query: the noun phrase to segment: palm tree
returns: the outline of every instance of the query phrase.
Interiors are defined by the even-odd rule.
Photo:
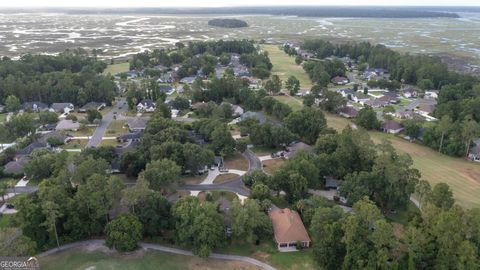
[[[5,182],[1,182],[0,185],[0,194],[2,198],[2,201],[5,202],[5,196],[7,193],[7,186]]]

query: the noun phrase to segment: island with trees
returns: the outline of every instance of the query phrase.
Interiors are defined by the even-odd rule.
[[[209,21],[208,20],[208,25],[217,27],[228,28],[242,28],[250,26],[245,21],[237,19],[213,19]]]

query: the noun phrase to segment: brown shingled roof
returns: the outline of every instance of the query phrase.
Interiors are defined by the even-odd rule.
[[[269,216],[272,221],[275,241],[278,243],[290,243],[299,241],[304,242],[309,242],[311,241],[302,221],[298,213],[295,211],[286,208],[284,209],[274,209],[269,212]]]

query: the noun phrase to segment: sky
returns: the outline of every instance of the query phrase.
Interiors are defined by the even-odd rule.
[[[261,1],[255,0],[204,0],[200,1],[188,0],[176,0],[172,1],[164,0],[83,0],[79,1],[75,0],[44,0],[40,1],[36,0],[16,0],[12,1],[4,0],[0,0],[0,7],[115,7],[119,8],[126,7],[217,7],[240,6],[263,6],[308,5],[312,6],[321,5],[328,5],[363,6],[426,6],[430,5],[439,6],[480,6],[480,0],[387,0],[346,0],[335,2],[324,0],[298,0],[294,1],[288,0],[265,0]]]

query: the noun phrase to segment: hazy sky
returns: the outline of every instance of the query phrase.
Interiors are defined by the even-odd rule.
[[[288,0],[265,0],[261,1],[255,0],[203,0],[201,1],[185,0],[103,0],[47,0],[37,1],[39,0],[0,0],[0,7],[211,7],[234,6],[263,6],[286,5],[353,5],[372,5],[383,6],[388,5],[392,6],[411,5],[462,6],[480,6],[480,0],[386,0],[348,0],[338,1],[316,0],[298,0],[294,1]]]

